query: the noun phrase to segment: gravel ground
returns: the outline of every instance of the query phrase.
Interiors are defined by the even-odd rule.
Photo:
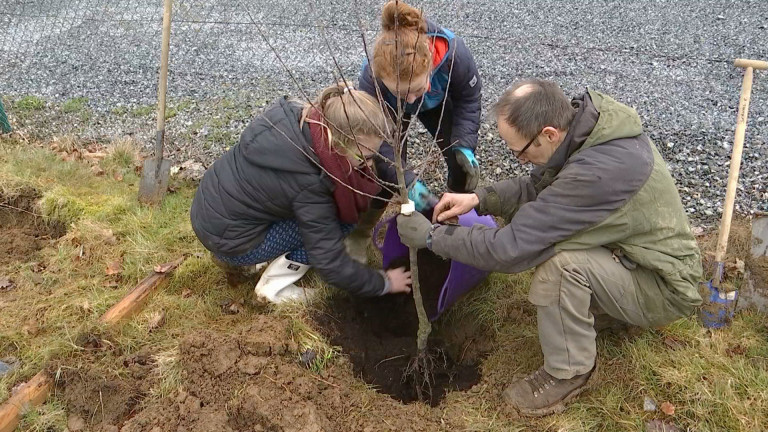
[[[639,110],[648,131],[665,156],[678,183],[687,209],[696,224],[713,225],[720,215],[742,75],[730,62],[736,57],[768,59],[768,3],[764,1],[502,1],[494,0],[416,1],[430,17],[464,37],[475,56],[484,84],[484,104],[488,107],[506,86],[523,77],[540,77],[558,81],[569,95],[590,87],[604,91]],[[333,52],[347,78],[355,79],[364,53],[361,32],[372,42],[377,28],[378,0],[270,1],[176,0],[172,41],[168,99],[184,107],[168,124],[172,152],[179,161],[194,158],[207,165],[230,144],[252,115],[274,97],[286,93],[301,96],[292,80],[260,35],[265,34],[306,92],[311,94],[334,79]],[[33,93],[55,102],[86,96],[92,113],[85,122],[72,121],[72,115],[40,121],[50,134],[74,131],[89,138],[133,134],[148,143],[153,135],[152,115],[130,115],[132,108],[154,103],[159,52],[161,2],[141,0],[29,2],[25,0],[9,0],[0,15],[0,91],[10,98]],[[768,147],[768,72],[756,73],[737,207],[739,213],[768,209],[768,165],[764,161]],[[525,172],[501,143],[491,125],[482,125],[479,155],[486,183]],[[427,177],[435,188],[440,188],[440,170],[431,170]],[[413,145],[413,160],[420,160],[427,145]],[[417,128],[413,141],[428,142],[428,134]],[[260,25],[251,24],[245,9]]]

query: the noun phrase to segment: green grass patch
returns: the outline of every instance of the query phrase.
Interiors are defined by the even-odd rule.
[[[110,113],[114,115],[121,116],[128,114],[130,111],[129,107],[123,106],[118,106],[110,109]]]
[[[42,99],[36,96],[28,95],[29,96],[24,96],[17,100],[13,106],[15,110],[22,111],[36,111],[41,110],[46,107],[46,102]]]
[[[13,384],[32,376],[51,360],[77,359],[82,350],[76,343],[78,336],[93,330],[97,318],[121,298],[157,264],[174,260],[183,254],[202,253],[203,249],[196,240],[189,222],[189,207],[195,187],[181,185],[174,193],[168,194],[160,207],[148,207],[137,203],[136,195],[139,179],[131,168],[119,181],[112,176],[95,176],[87,165],[77,162],[66,162],[45,149],[0,137],[0,192],[7,194],[17,191],[34,190],[41,196],[33,210],[44,218],[63,222],[69,230],[66,234],[31,257],[20,257],[19,262],[0,269],[0,274],[12,277],[17,288],[3,295],[0,301],[0,358],[11,356],[20,360],[21,368],[0,379],[0,399],[6,399]],[[218,303],[224,296],[233,296],[232,291],[209,289],[225,282],[206,259],[191,258],[178,271],[178,277],[171,285],[171,294],[158,295],[152,304],[168,311],[169,320],[180,325],[147,336],[147,315],[142,315],[116,330],[113,336],[128,353],[145,344],[156,344],[158,353],[171,353],[177,342],[176,338],[188,325],[208,327],[207,318],[221,319]],[[133,159],[127,146],[116,145],[104,162],[115,167],[131,166]],[[185,287],[200,287],[201,298],[181,299],[178,283],[186,283]],[[119,275],[110,277],[105,272],[108,264],[120,260],[121,268]],[[176,372],[167,354],[163,373],[171,377]],[[168,380],[160,380],[164,387],[156,389],[158,394],[167,394]],[[32,260],[45,270],[32,271]],[[40,420],[34,420],[35,424],[47,423]],[[105,364],[115,359],[104,358]]]
[[[65,101],[61,106],[61,112],[68,114],[75,113],[79,113],[87,110],[88,99],[84,97],[79,97]]]
[[[737,315],[730,327],[713,332],[703,329],[696,316],[680,320],[662,329],[638,329],[627,334],[604,333],[598,336],[598,352],[599,370],[591,389],[573,402],[565,412],[541,419],[504,420],[503,406],[484,408],[480,401],[457,396],[469,430],[507,430],[630,431],[643,431],[647,422],[659,418],[674,424],[681,430],[712,431],[761,431],[768,422],[768,317],[755,311],[743,311]],[[527,288],[531,280],[530,272],[517,275],[492,275],[487,282],[459,302],[441,321],[440,327],[480,324],[493,348],[482,364],[484,380],[499,386],[484,397],[498,398],[498,392],[515,379],[540,367],[544,361],[538,341],[535,306],[527,302]],[[659,407],[664,402],[671,402],[677,408],[673,416],[642,410],[645,397],[653,399]]]
[[[117,174],[124,175],[132,171],[139,163],[139,146],[133,139],[129,138],[114,140],[108,150],[108,154],[101,163],[101,167],[107,173],[113,175]]]
[[[67,430],[67,415],[65,407],[58,401],[54,400],[37,409],[28,411],[22,419],[16,430],[30,432],[40,432],[63,431]]]
[[[166,108],[165,117],[166,120],[170,119],[176,116],[181,112],[189,108],[194,106],[194,101],[186,99],[174,104],[171,104]]]
[[[153,103],[152,105],[144,105],[136,107],[130,110],[131,115],[135,117],[145,117],[150,115],[156,112],[156,107]]]

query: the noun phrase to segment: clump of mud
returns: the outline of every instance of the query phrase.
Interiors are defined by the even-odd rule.
[[[367,299],[359,299],[342,296],[335,297],[324,314],[315,314],[314,319],[321,331],[333,345],[341,346],[343,354],[349,355],[355,374],[382,393],[389,395],[396,400],[406,403],[414,402],[419,400],[413,376],[405,373],[417,350],[416,335],[418,327],[418,320],[412,295],[399,294]],[[448,391],[467,390],[481,380],[477,361],[458,363],[449,355],[457,349],[448,341],[432,338],[429,352],[434,364],[430,393],[427,402],[432,406],[437,406]],[[433,316],[436,311],[440,291],[450,269],[450,261],[444,260],[427,250],[420,250],[418,256],[420,285],[427,315]],[[393,262],[390,267],[408,267],[408,258]]]
[[[34,190],[26,190],[12,197],[0,195],[0,266],[20,262],[25,262],[33,258],[34,253],[46,246],[52,240],[61,237],[65,232],[65,228],[62,224],[45,220],[34,212],[35,203],[39,196]]]
[[[138,353],[119,357],[114,367],[107,371],[95,366],[96,362],[83,362],[80,366],[65,365],[50,372],[57,377],[55,392],[56,396],[65,402],[68,414],[80,417],[94,430],[104,430],[121,425],[140,410],[140,405],[149,392],[154,380],[152,372],[155,367],[154,359],[147,352]]]
[[[424,424],[423,430],[436,430],[440,419],[418,413],[412,406],[404,406],[385,397],[373,403],[356,384],[346,365],[332,365],[320,375],[307,369],[299,361],[299,349],[291,340],[286,322],[273,316],[255,316],[251,324],[234,329],[230,332],[203,331],[184,338],[180,344],[181,389],[173,397],[144,403],[144,409],[126,422],[120,432],[146,432],[172,430],[221,431],[262,431],[309,432],[351,430],[365,430],[369,425],[380,431],[379,425],[387,424],[391,430],[411,430],[410,424],[415,417]]]

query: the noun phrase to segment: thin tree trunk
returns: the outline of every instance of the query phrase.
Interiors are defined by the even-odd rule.
[[[412,290],[418,318],[419,322],[419,326],[417,336],[417,347],[419,353],[426,351],[428,338],[431,332],[431,324],[427,316],[420,290],[418,262],[417,261],[418,249],[410,247],[409,251],[410,265],[412,280]],[[408,203],[408,195],[407,188],[405,184],[404,169],[402,165],[402,158],[396,157],[396,168],[402,203]],[[398,143],[403,143],[399,139]]]

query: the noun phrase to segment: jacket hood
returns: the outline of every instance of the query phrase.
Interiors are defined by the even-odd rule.
[[[573,99],[571,103],[576,112],[563,142],[545,165],[532,170],[531,176],[538,193],[552,183],[559,172],[573,155],[584,149],[618,139],[634,137],[643,133],[641,121],[635,110],[602,93],[588,89],[586,93]]]
[[[248,163],[273,170],[302,173],[315,173],[319,170],[318,166],[319,162],[311,146],[311,139],[308,124],[300,125],[303,107],[300,103],[290,100],[286,97],[281,97],[276,100],[259,116],[252,121],[241,136],[240,141],[234,150]]]
[[[595,110],[599,113],[599,117],[587,139],[581,147],[583,149],[617,139],[634,137],[643,133],[641,119],[635,110],[625,105],[618,102],[609,96],[597,91],[588,89],[588,95]]]

